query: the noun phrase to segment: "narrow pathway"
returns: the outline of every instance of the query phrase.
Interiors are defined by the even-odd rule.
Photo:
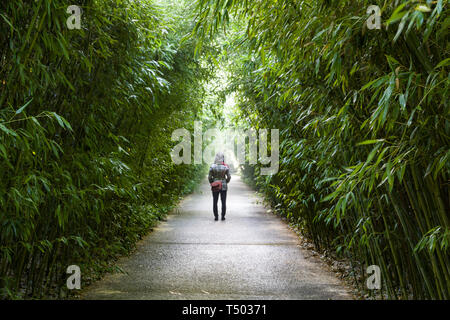
[[[255,193],[235,175],[230,182],[228,196],[226,221],[214,221],[212,211],[212,198],[207,181],[202,184],[199,191],[183,200],[179,207],[178,212],[169,216],[167,221],[162,223],[148,236],[138,244],[137,251],[131,257],[121,259],[118,264],[127,274],[111,274],[83,291],[82,298],[87,299],[351,299],[350,295],[341,282],[316,259],[310,258],[306,259],[304,251],[298,246],[298,238],[283,221],[271,214],[258,202]]]

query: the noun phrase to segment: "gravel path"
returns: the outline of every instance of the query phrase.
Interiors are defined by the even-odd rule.
[[[335,299],[351,299],[351,295],[342,283],[317,259],[310,257],[300,248],[297,236],[286,224],[273,214],[267,213],[253,191],[235,175],[229,185],[226,221],[214,221],[212,211],[212,198],[207,181],[202,184],[198,192],[189,196],[182,201],[177,212],[171,215],[141,242],[133,256],[120,259],[118,265],[128,274],[110,274],[84,290],[81,296],[84,299]]]

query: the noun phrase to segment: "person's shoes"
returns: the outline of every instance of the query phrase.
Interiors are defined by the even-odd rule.
[[[214,220],[217,221],[218,221],[218,217],[216,216]]]
[[[225,220],[225,216],[222,216],[221,219],[222,221]]]

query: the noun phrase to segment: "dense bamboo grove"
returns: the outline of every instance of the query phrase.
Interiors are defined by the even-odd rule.
[[[255,1],[199,0],[196,34],[204,40],[222,30],[234,16],[244,26],[243,31],[228,34],[234,41],[229,51],[229,70],[234,80],[229,90],[239,92],[239,123],[252,128],[279,128],[281,133],[280,172],[270,177],[259,176],[259,167],[246,167],[246,173],[253,177],[279,212],[301,227],[313,240],[317,248],[332,251],[350,260],[363,275],[368,265],[379,265],[382,272],[382,293],[384,297],[394,299],[420,298],[431,299],[450,299],[449,151],[449,47],[448,38],[449,22],[447,1],[357,1],[261,0]],[[382,30],[368,30],[365,23],[370,16],[365,12],[370,5],[379,5],[382,12]],[[365,289],[364,277],[359,283]]]
[[[192,20],[181,19],[182,7],[171,7],[170,12],[147,1],[96,0],[76,1],[83,9],[82,30],[69,30],[66,26],[68,3],[62,0],[18,1],[0,2],[0,296],[10,298],[65,296],[66,267],[74,263],[81,266],[84,281],[107,269],[110,260],[129,252],[137,240],[148,231],[155,221],[162,218],[182,194],[192,189],[204,167],[174,166],[169,153],[175,143],[171,141],[171,131],[181,127],[192,129],[194,120],[201,116],[204,96],[203,81],[211,78],[211,69],[194,57],[194,44],[186,40],[181,46],[181,38],[192,30]]]
[[[222,62],[232,79],[227,92],[236,94],[238,103],[235,125],[256,129],[280,129],[280,170],[275,176],[260,176],[260,166],[245,166],[244,173],[262,190],[278,212],[302,229],[319,249],[350,260],[361,289],[366,290],[364,273],[368,265],[380,265],[382,277],[381,297],[393,299],[450,299],[449,151],[449,21],[447,1],[311,0],[197,0],[195,8],[191,2],[165,0],[165,7],[149,0],[77,0],[82,9],[82,30],[69,30],[66,25],[68,2],[61,0],[1,1],[0,7],[0,298],[35,298],[65,296],[66,267],[75,263],[82,268],[84,281],[108,270],[116,257],[129,253],[140,238],[173,207],[180,196],[192,190],[204,172],[204,166],[176,166],[170,158],[172,130],[184,127],[192,132],[194,120],[203,120],[206,128],[219,118],[224,96],[213,73]],[[366,25],[368,6],[377,4],[382,10],[382,29],[369,30]],[[222,56],[212,43],[225,46]]]

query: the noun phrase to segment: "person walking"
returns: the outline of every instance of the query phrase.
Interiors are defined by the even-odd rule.
[[[218,152],[215,157],[214,164],[211,165],[208,176],[209,183],[210,183],[213,196],[213,211],[216,222],[218,219],[218,202],[219,194],[221,201],[221,219],[225,220],[226,209],[227,185],[230,182],[231,178],[229,166],[224,162],[224,153]]]

